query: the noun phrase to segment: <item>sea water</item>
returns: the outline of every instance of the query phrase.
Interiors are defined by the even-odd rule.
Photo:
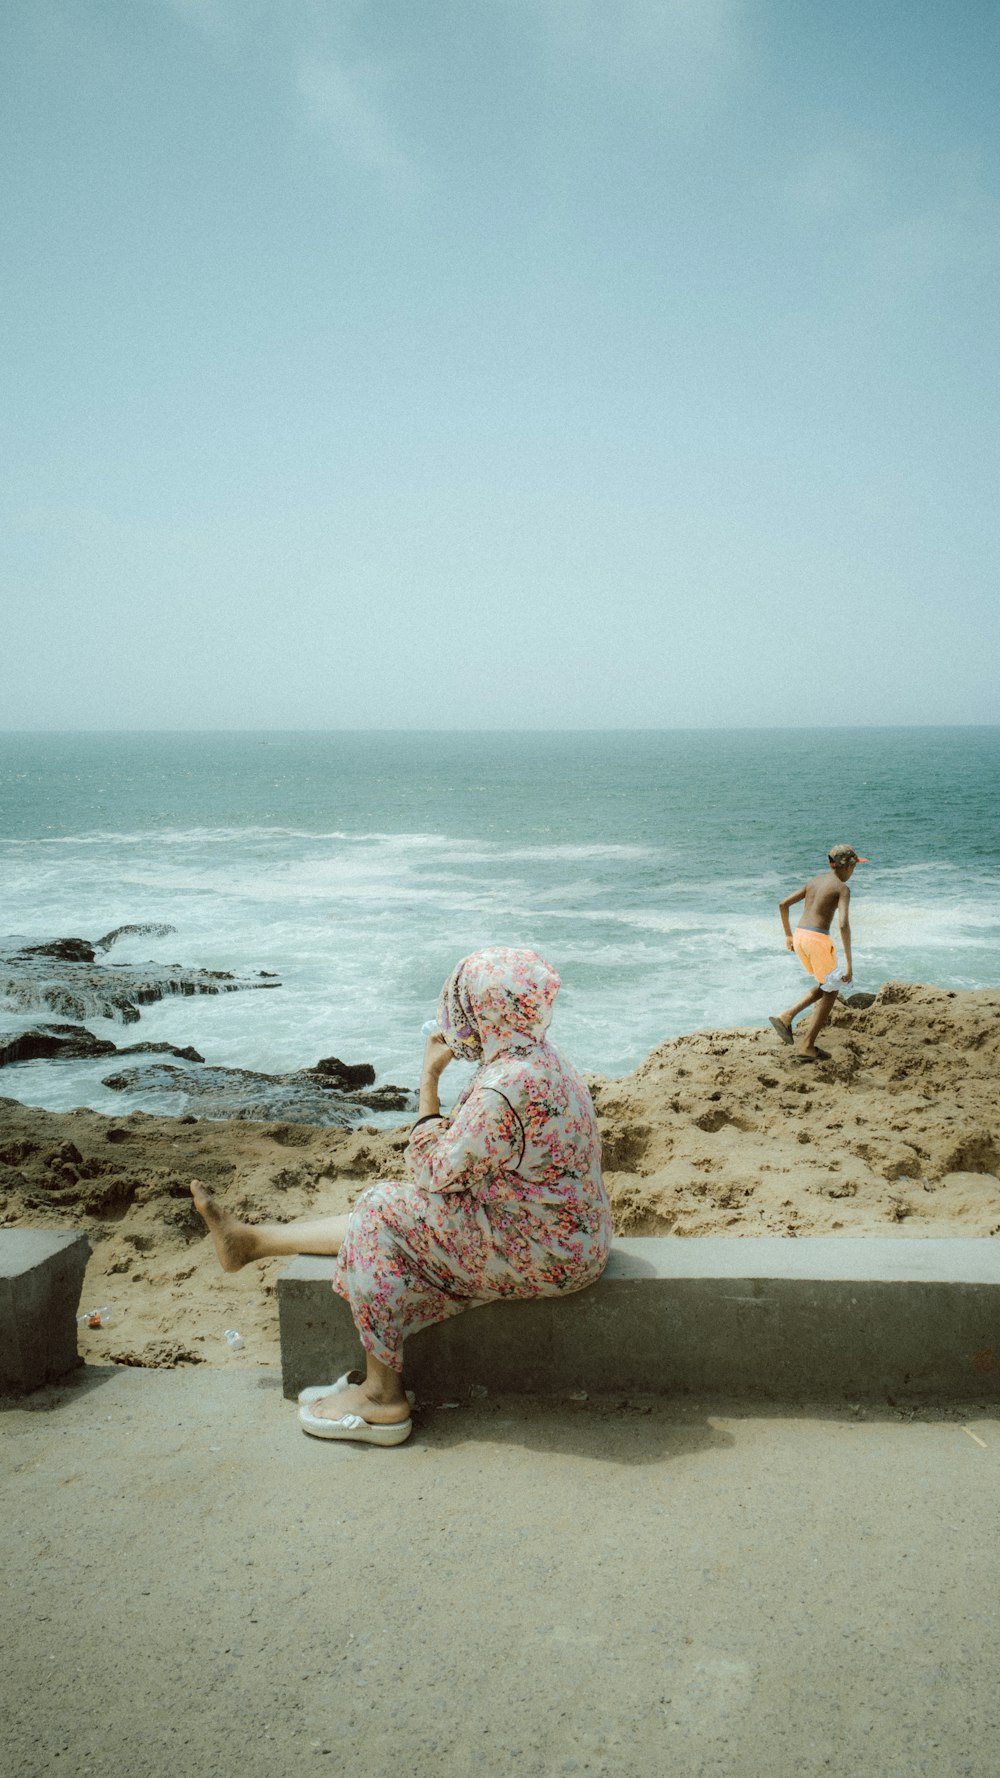
[[[872,991],[892,977],[966,988],[998,983],[1000,858],[996,817],[1000,729],[962,729],[562,733],[398,733],[10,734],[0,737],[0,848],[5,898],[0,929],[39,940],[62,935],[93,939],[121,924],[165,922],[174,934],[119,942],[108,961],[165,961],[236,972],[275,971],[280,989],[159,1002],[128,1030],[95,1020],[92,1029],[121,1043],[145,1039],[195,1045],[209,1061],[275,1073],[310,1065],[324,1055],[374,1062],[379,1081],[416,1084],[422,1036],[443,979],[461,955],[489,943],[537,948],[563,976],[552,1037],[580,1067],[613,1076],[629,1071],[663,1038],[698,1028],[759,1025],[802,993],[806,978],[785,948],[776,903],[823,865],[830,845],[846,841],[871,858],[851,879],[855,987]],[[35,1062],[4,1069],[0,1093],[57,1109],[86,1104],[102,1110],[163,1109],[157,1099],[117,1095],[100,1085],[109,1063]]]

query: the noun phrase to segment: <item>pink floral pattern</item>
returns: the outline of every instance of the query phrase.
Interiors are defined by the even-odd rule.
[[[438,1021],[455,1051],[483,1061],[449,1117],[423,1121],[414,1128],[407,1151],[408,1181],[372,1185],[357,1199],[334,1275],[334,1288],[348,1300],[364,1346],[384,1363],[401,1370],[403,1341],[408,1334],[477,1304],[500,1298],[560,1294],[580,1289],[599,1278],[610,1249],[611,1217],[600,1169],[600,1138],[587,1085],[544,1039],[560,978],[536,953],[496,947],[463,960],[442,991]]]

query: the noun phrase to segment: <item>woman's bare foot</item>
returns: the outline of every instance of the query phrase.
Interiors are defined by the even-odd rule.
[[[195,1207],[204,1220],[212,1237],[216,1253],[223,1270],[234,1273],[257,1256],[257,1233],[250,1225],[241,1222],[219,1204],[200,1180],[190,1180],[190,1188]]]
[[[323,1397],[311,1403],[308,1409],[313,1415],[333,1421],[339,1420],[350,1414],[358,1415],[370,1424],[384,1425],[401,1423],[410,1417],[410,1405],[400,1385],[399,1398],[386,1399],[375,1394],[370,1384],[362,1383],[358,1385],[350,1385],[334,1394]]]

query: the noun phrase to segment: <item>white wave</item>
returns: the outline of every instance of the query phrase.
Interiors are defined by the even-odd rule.
[[[518,862],[575,862],[583,860],[633,860],[663,858],[665,848],[627,844],[591,843],[543,843],[512,846],[500,840],[466,839],[437,833],[327,830],[315,831],[281,827],[244,826],[130,831],[92,830],[76,834],[22,838],[0,838],[0,847],[20,850],[107,846],[136,848],[258,845],[292,841],[315,847],[335,843],[350,848],[379,847],[387,851],[424,853],[434,851],[473,863]]]

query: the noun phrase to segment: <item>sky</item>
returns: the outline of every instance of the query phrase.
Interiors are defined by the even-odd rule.
[[[0,17],[0,586],[4,612],[0,729],[634,728],[996,723],[1000,718],[998,359],[1000,6],[985,0],[460,0],[5,0]]]

